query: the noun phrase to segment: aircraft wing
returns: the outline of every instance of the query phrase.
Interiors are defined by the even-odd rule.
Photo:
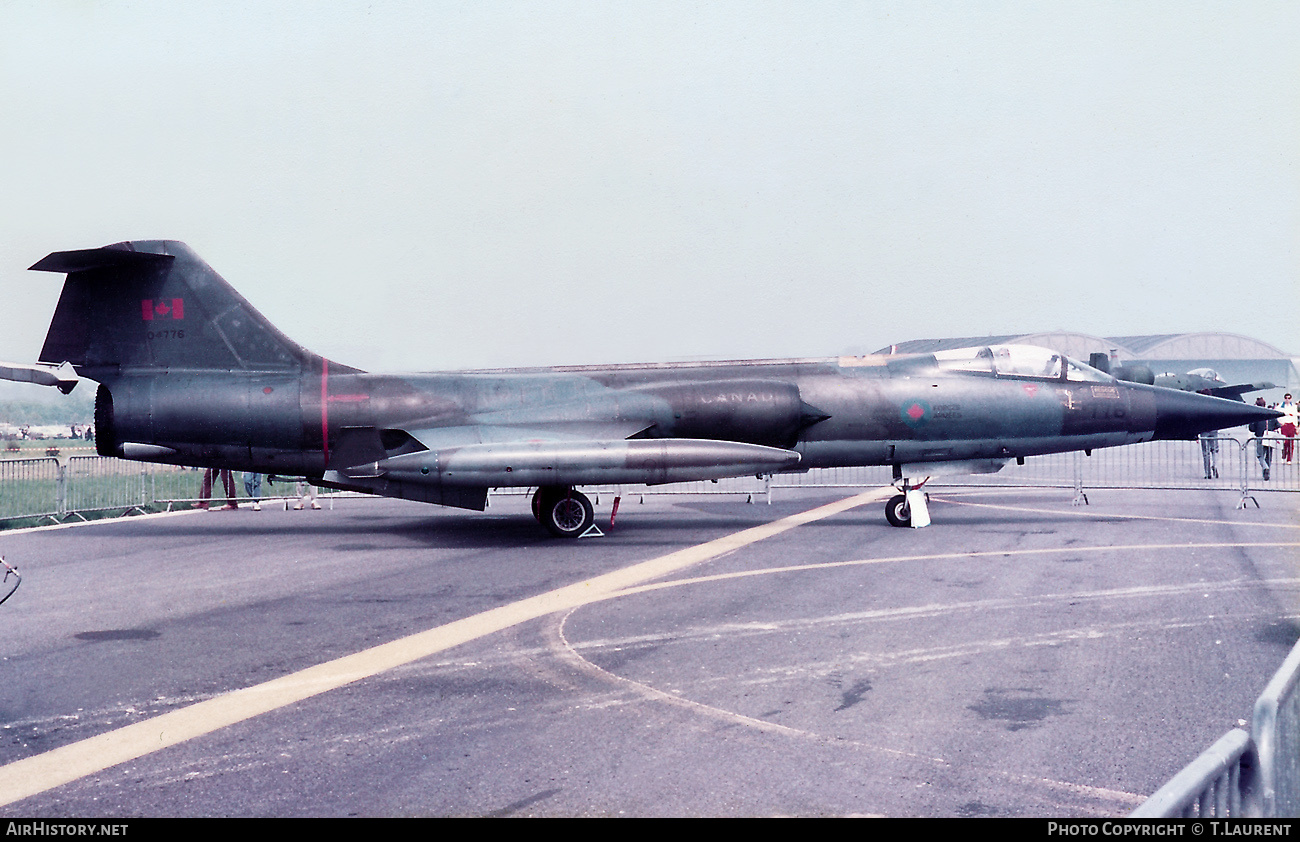
[[[79,378],[71,364],[66,362],[58,366],[36,364],[36,365],[0,362],[0,379],[18,382],[25,382],[56,387],[66,395],[79,383]]]
[[[638,419],[630,421],[557,421],[540,424],[535,423],[513,424],[480,424],[408,430],[411,436],[429,450],[436,451],[473,445],[521,442],[608,441],[628,439],[652,427],[654,423]]]
[[[628,438],[650,427],[651,423],[640,421],[623,422],[564,422],[528,425],[496,424],[478,424],[406,429],[378,429],[374,427],[344,427],[332,446],[327,467],[354,476],[364,475],[355,470],[384,460],[418,452],[446,452],[466,447],[490,444],[592,440],[619,440]]]
[[[1276,388],[1275,384],[1268,382],[1258,382],[1254,383],[1240,384],[1213,388],[1209,390],[1212,396],[1240,401],[1245,399],[1241,396],[1246,393]]]

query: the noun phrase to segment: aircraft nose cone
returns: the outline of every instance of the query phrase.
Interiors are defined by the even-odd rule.
[[[1155,403],[1155,439],[1178,440],[1192,439],[1202,433],[1249,424],[1256,421],[1279,417],[1280,412],[1231,400],[1170,389],[1153,388],[1152,393]]]

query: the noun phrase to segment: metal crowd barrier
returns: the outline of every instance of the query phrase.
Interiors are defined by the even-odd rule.
[[[1256,477],[1262,477],[1262,462],[1258,456],[1261,444],[1272,444],[1271,453],[1271,476],[1269,482],[1263,482],[1260,487],[1271,490],[1300,491],[1300,439],[1293,440],[1293,460],[1286,464],[1281,457],[1284,451],[1285,438],[1274,433],[1264,437],[1262,442],[1253,438],[1249,444],[1251,456],[1256,465],[1251,469]]]
[[[1219,434],[1200,441],[1163,441],[1094,450],[1090,455],[1079,452],[1027,457],[1023,465],[1011,460],[999,472],[988,474],[935,476],[929,483],[931,487],[1047,487],[1072,488],[1081,496],[1085,489],[1208,489],[1240,492],[1242,505],[1246,505],[1258,491],[1300,491],[1300,457],[1287,465],[1280,460],[1282,438],[1273,434],[1264,439],[1274,445],[1270,478],[1265,482],[1257,455],[1259,445],[1253,436],[1243,440]],[[619,494],[630,497],[664,494],[720,494],[747,495],[752,501],[786,488],[850,488],[889,485],[892,475],[888,465],[816,469],[761,478],[750,477],[634,488],[613,486],[583,487],[597,494]],[[532,489],[494,489],[493,495],[531,494]]]
[[[141,510],[152,503],[152,488],[148,480],[156,467],[100,457],[74,456],[62,464],[64,480],[64,502],[60,509],[59,515],[76,514],[120,509],[125,512]]]
[[[162,506],[173,500],[197,501],[203,471],[184,467],[133,462],[100,456],[72,456],[19,459],[0,459],[0,521],[17,519],[61,521],[99,513],[135,513]]]
[[[1270,434],[1263,442],[1271,445],[1270,477],[1264,480],[1260,439],[1217,436],[1198,442],[1157,442],[1078,453],[1053,454],[1026,458],[1024,465],[1011,462],[994,474],[935,476],[930,487],[1055,487],[1076,489],[1076,502],[1086,502],[1085,489],[1211,489],[1239,491],[1239,506],[1258,505],[1257,491],[1300,491],[1300,457],[1287,464],[1282,458],[1283,437]],[[169,507],[198,501],[201,470],[133,462],[98,456],[55,457],[0,460],[0,519],[27,518],[61,519],[78,514],[116,510],[128,512],[150,506]],[[749,502],[770,501],[782,489],[875,487],[889,484],[892,470],[886,466],[814,469],[806,472],[642,487],[600,486],[585,488],[595,496],[621,496],[627,499],[663,494],[744,496]],[[532,489],[493,489],[493,496],[530,494]],[[264,486],[268,502],[295,495],[274,493]],[[1205,450],[1210,449],[1214,461],[1207,463]]]
[[[1137,818],[1182,818],[1291,817],[1300,815],[1300,675],[1300,643],[1296,644],[1255,704],[1250,731],[1234,728],[1176,775],[1130,815]]]
[[[8,519],[22,517],[56,517],[63,508],[63,489],[62,470],[57,458],[0,459],[0,518]]]
[[[1273,435],[1264,437],[1264,442],[1274,445],[1269,479],[1265,481],[1259,457],[1260,441],[1249,436],[1242,440],[1229,436],[1208,436],[1200,441],[1163,441],[1094,450],[1090,455],[1079,452],[1028,457],[1022,466],[1012,461],[996,473],[966,477],[940,477],[932,482],[937,485],[984,486],[1073,487],[1077,489],[1211,489],[1240,491],[1243,500],[1257,491],[1300,491],[1300,459],[1286,465],[1280,458],[1282,437]]]

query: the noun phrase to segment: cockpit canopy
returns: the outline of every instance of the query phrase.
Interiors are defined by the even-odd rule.
[[[999,377],[1016,377],[1087,382],[1109,382],[1113,379],[1109,375],[1073,359],[1044,348],[1026,345],[1010,344],[963,348],[937,352],[934,356],[941,370],[984,374]]]

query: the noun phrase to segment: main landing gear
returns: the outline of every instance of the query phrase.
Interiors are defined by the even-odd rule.
[[[565,538],[579,538],[594,526],[594,508],[589,498],[580,492],[570,487],[541,487],[534,493],[532,500],[532,510],[535,518],[549,531],[555,536]]]

